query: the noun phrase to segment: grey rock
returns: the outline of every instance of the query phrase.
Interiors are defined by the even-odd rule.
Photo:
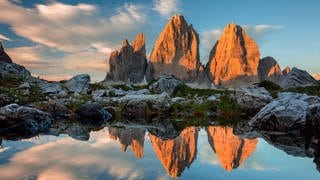
[[[150,91],[147,89],[142,89],[140,90],[136,90],[138,91],[131,90],[127,91],[127,95],[150,95]]]
[[[87,123],[91,123],[107,121],[107,120],[111,119],[112,115],[106,110],[104,108],[101,104],[97,103],[88,102],[79,108],[74,112],[78,115],[79,115],[79,121]]]
[[[0,40],[0,62],[12,63],[12,60],[11,59],[6,52],[5,52],[2,44]]]
[[[257,129],[267,131],[275,131],[286,132],[296,130],[306,130],[310,126],[316,126],[316,121],[319,121],[319,116],[318,116],[320,108],[320,97],[316,96],[309,96],[305,94],[293,93],[287,93],[279,93],[278,98],[272,102],[267,105],[258,113],[250,120],[249,125]]]
[[[27,79],[31,77],[31,73],[26,69],[22,66],[14,63],[8,63],[0,61],[0,78],[7,77],[21,79]]]
[[[42,132],[46,132],[48,131],[53,120],[53,118],[51,114],[41,111],[37,109],[23,106],[20,106],[16,104],[11,104],[0,108],[0,123],[2,124],[1,128],[6,128],[10,129],[8,131],[11,129],[19,129],[28,134],[36,134]]]
[[[214,95],[212,95],[208,97],[207,100],[209,102],[214,102],[220,100]]]
[[[259,110],[272,101],[273,99],[268,91],[264,88],[262,87],[250,86],[246,88],[239,88],[235,90],[234,98],[239,105],[243,108],[246,109]]]
[[[0,107],[4,106],[10,103],[10,100],[8,96],[4,94],[0,94]]]
[[[160,76],[159,76],[158,80],[150,85],[149,88],[152,91],[159,94],[165,92],[169,94],[170,95],[172,94],[177,86],[183,84],[183,82],[179,79],[172,75],[165,74]]]
[[[319,82],[312,77],[309,73],[305,71],[294,67],[285,77],[282,81],[280,85],[284,88],[287,89],[287,88],[304,87],[310,86],[319,85]]]
[[[278,63],[277,62],[273,57],[268,56],[261,59],[260,58],[258,69],[259,80],[261,81],[268,80],[278,84],[282,81],[283,77],[283,74]]]
[[[80,94],[84,94],[88,93],[90,84],[90,76],[87,74],[80,74],[75,76],[69,80],[67,81],[65,85],[67,89],[71,92]]]

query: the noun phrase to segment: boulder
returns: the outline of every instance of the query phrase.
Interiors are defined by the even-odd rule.
[[[7,78],[5,77],[20,79],[26,79],[31,77],[31,73],[26,69],[22,66],[14,63],[8,63],[0,61],[0,78]]]
[[[280,86],[286,89],[289,88],[301,87],[305,87],[310,86],[319,85],[319,82],[312,77],[309,73],[305,71],[294,67],[285,77],[281,83]]]
[[[66,82],[65,87],[71,92],[80,94],[84,94],[88,93],[90,84],[90,76],[87,74],[80,74],[75,76]]]
[[[11,104],[0,108],[0,117],[1,131],[4,131],[8,133],[11,132],[17,131],[21,131],[21,133],[33,135],[42,132],[47,132],[49,129],[53,120],[53,118],[51,114],[41,111],[37,109],[23,106],[20,106],[16,104]]]
[[[320,117],[320,97],[316,96],[309,96],[305,94],[293,93],[286,92],[284,93],[279,93],[277,99],[267,105],[263,108],[250,120],[249,125],[257,129],[265,131],[276,131],[285,132],[299,130],[304,131],[311,127],[318,128],[319,121]]]
[[[51,99],[47,100],[49,101],[45,101],[38,103],[33,104],[32,106],[42,111],[49,113],[53,116],[54,119],[64,119],[71,118],[71,119],[75,117],[73,112],[72,112],[65,106],[59,102],[55,100]]]
[[[160,75],[165,74],[172,74],[184,81],[193,81],[197,76],[200,65],[199,48],[199,37],[193,26],[188,24],[185,19],[182,15],[177,14],[172,16],[167,24],[158,37],[155,43],[152,51],[150,57],[150,62],[147,69],[146,76],[146,80],[150,82],[154,79],[157,79]]]
[[[101,104],[97,103],[88,102],[76,110],[75,113],[80,116],[79,117],[78,119],[80,122],[89,123],[104,122],[109,120],[112,116]]]
[[[179,79],[172,75],[170,75],[164,74],[166,75],[161,75],[156,82],[152,83],[149,87],[150,90],[156,93],[160,94],[164,92],[168,93],[170,95],[172,94],[177,86],[183,84],[183,82]]]
[[[268,91],[264,88],[262,87],[250,86],[246,88],[239,88],[235,90],[234,97],[235,100],[242,108],[252,110],[258,110],[258,111],[272,101],[273,99]]]
[[[4,94],[0,94],[0,107],[4,106],[10,103],[10,100],[8,96]]]
[[[161,112],[166,111],[170,108],[171,100],[168,94],[164,92],[165,93],[153,95],[127,95],[119,99],[119,103],[121,104],[123,113],[124,116],[132,118],[140,117],[144,117],[149,113],[157,113]]]
[[[213,47],[210,53],[209,60],[205,68],[208,75],[211,80],[214,84],[218,86],[229,87],[244,87],[252,84],[258,82],[258,69],[260,54],[258,46],[252,38],[248,36],[244,29],[235,23],[231,23],[226,26],[222,35]]]

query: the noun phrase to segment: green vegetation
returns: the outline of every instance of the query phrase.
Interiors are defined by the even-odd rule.
[[[121,89],[125,91],[133,90],[137,91],[138,90],[144,89],[148,89],[149,85],[131,85],[131,87],[125,84],[116,84],[111,86],[116,89]]]
[[[92,83],[94,84],[90,84],[90,89],[94,91],[95,90],[106,89],[105,86],[104,87],[102,83]]]
[[[77,99],[73,99],[72,102],[71,102],[68,104],[66,104],[66,107],[71,110],[75,110],[79,108],[87,102],[91,100],[93,98],[89,95],[79,95],[79,96],[75,98]]]
[[[5,76],[7,77],[0,77],[0,87],[12,88],[16,88],[17,87],[21,84],[23,83],[23,79],[15,77]]]
[[[304,93],[310,95],[316,96],[320,96],[320,85],[316,86],[312,86],[304,87],[291,88],[281,91],[284,92],[289,92]]]
[[[195,97],[193,96],[209,97],[210,95],[219,94],[223,94],[228,92],[226,91],[210,89],[195,89],[188,86],[184,84],[179,84],[175,89],[173,93],[173,96],[186,97]]]
[[[265,80],[263,81],[255,84],[259,87],[264,87],[268,92],[269,90],[269,92],[273,98],[276,98],[277,97],[277,93],[281,91],[283,89],[280,87],[281,86],[271,81]]]

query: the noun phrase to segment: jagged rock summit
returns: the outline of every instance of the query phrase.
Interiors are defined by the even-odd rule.
[[[172,16],[167,24],[163,30],[158,37],[154,45],[150,58],[150,63],[147,69],[146,77],[148,81],[158,77],[163,74],[172,74],[181,79],[185,81],[190,81],[194,80],[197,76],[198,70],[200,66],[199,49],[199,37],[197,33],[192,26],[187,23],[185,19],[182,15],[177,14]]]
[[[244,30],[238,25],[231,23],[226,26],[222,35],[216,43],[210,53],[209,60],[206,66],[206,70],[209,77],[215,85],[226,87],[241,87],[249,85],[258,82],[258,67],[260,56],[260,54],[258,46],[252,38],[248,36]]]
[[[289,75],[289,73],[291,70],[291,68],[287,66],[286,67],[286,68],[282,70],[283,76],[286,76],[288,73]]]
[[[107,80],[120,81],[128,82],[137,83],[141,82],[144,78],[145,72],[147,66],[147,62],[145,44],[145,37],[143,33],[140,33],[132,43],[131,46],[126,38],[122,44],[122,48],[118,51],[113,51],[110,56],[109,60],[109,64],[110,70],[106,78]]]
[[[279,84],[283,78],[283,74],[278,63],[277,62],[273,57],[268,56],[263,58],[262,58],[259,63],[258,69],[258,73],[260,81],[268,80],[273,82]]]
[[[11,59],[4,50],[4,48],[0,40],[0,62],[3,62],[12,63],[12,60]]]
[[[286,88],[305,87],[310,86],[319,85],[319,82],[312,77],[309,73],[305,71],[294,67],[286,76],[283,80],[280,85],[284,88]]]

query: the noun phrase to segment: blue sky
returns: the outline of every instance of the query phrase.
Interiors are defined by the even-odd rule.
[[[25,65],[34,74],[44,78],[53,79],[63,79],[79,73],[89,73],[94,81],[102,80],[108,68],[107,60],[111,51],[120,47],[123,38],[128,38],[131,42],[139,32],[145,32],[147,40],[147,54],[151,51],[155,40],[170,16],[176,13],[183,14],[188,22],[194,26],[200,37],[201,60],[204,64],[208,58],[208,53],[220,35],[225,25],[234,22],[244,27],[249,35],[253,37],[260,47],[261,56],[272,56],[277,59],[281,67],[294,66],[304,69],[311,73],[320,72],[319,58],[320,54],[320,26],[318,18],[320,14],[320,1],[314,0],[305,1],[291,0],[271,0],[267,1],[247,0],[240,1],[236,0],[144,0],[126,1],[118,0],[82,0],[78,1],[72,0],[2,0],[0,4],[0,38],[7,49],[8,54],[18,63]]]

